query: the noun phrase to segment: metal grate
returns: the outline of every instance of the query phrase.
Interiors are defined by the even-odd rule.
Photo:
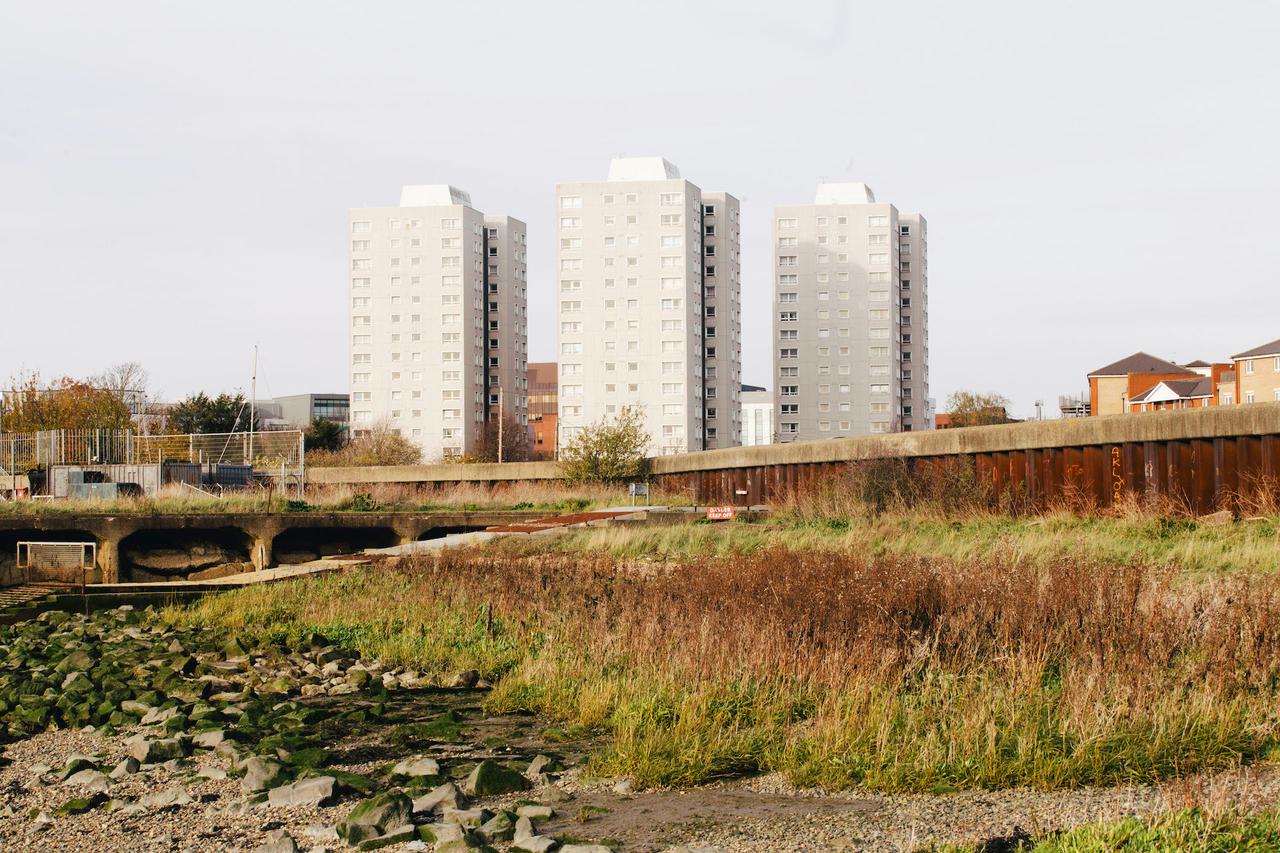
[[[96,542],[17,542],[17,568],[28,570],[91,569],[96,566]]]

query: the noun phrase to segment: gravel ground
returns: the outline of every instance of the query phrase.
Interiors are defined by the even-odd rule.
[[[1192,803],[1229,803],[1251,809],[1280,803],[1280,767],[1234,770],[1166,785],[1046,792],[1025,789],[934,795],[827,794],[823,791],[794,789],[779,775],[676,791],[630,793],[624,781],[615,791],[616,780],[587,783],[573,770],[554,789],[542,788],[519,796],[555,803],[562,816],[546,824],[546,832],[619,839],[627,851],[670,849],[675,843],[733,853],[740,851],[912,851],[933,842],[978,842],[1024,834],[1037,835],[1082,824],[1147,814]],[[50,815],[69,798],[87,794],[37,770],[42,766],[60,769],[75,754],[98,756],[109,766],[125,756],[124,732],[105,738],[88,732],[49,731],[5,748],[6,765],[0,768],[0,849],[79,851],[165,851],[254,850],[276,829],[286,829],[304,850],[340,850],[326,828],[345,817],[351,801],[327,808],[242,807],[238,781],[197,776],[201,766],[227,770],[226,758],[216,755],[151,767],[111,783],[109,797],[125,800],[175,788],[191,796],[192,803],[135,813],[99,808],[81,816],[55,816],[48,822],[33,817],[42,812]],[[598,817],[582,821],[583,806],[599,806]],[[483,803],[491,807],[510,804],[510,795]],[[414,849],[402,844],[386,848],[392,851]]]
[[[709,829],[688,840],[710,845],[725,853],[741,851],[769,851],[775,853],[798,851],[911,851],[935,842],[972,843],[1044,834],[1085,824],[1153,814],[1166,809],[1195,804],[1234,804],[1243,808],[1258,808],[1280,804],[1280,766],[1251,769],[1239,769],[1159,786],[1130,786],[1111,788],[1088,788],[1050,792],[1022,788],[996,792],[974,791],[945,795],[863,795],[853,798],[870,808],[842,813],[769,820],[749,819]],[[793,790],[780,776],[772,775],[748,782],[747,787],[764,792],[816,796],[821,792]]]
[[[109,767],[126,756],[122,736],[104,738],[72,731],[52,731],[8,746],[4,754],[11,764],[0,770],[0,849],[79,851],[148,851],[252,849],[265,841],[268,831],[286,827],[305,848],[307,826],[337,822],[351,806],[300,809],[254,808],[240,817],[222,812],[227,806],[243,797],[237,779],[205,779],[195,774],[201,766],[227,770],[228,760],[214,755],[202,756],[200,763],[186,761],[177,766],[158,765],[112,782],[109,793],[112,798],[131,799],[177,787],[192,797],[191,804],[133,814],[99,808],[81,816],[56,816],[46,825],[28,816],[42,811],[50,815],[71,797],[89,796],[81,789],[59,783],[54,776],[36,777],[31,768],[42,764],[60,770],[75,753],[105,757]]]
[[[245,804],[240,781],[226,776],[231,760],[216,753],[203,753],[190,759],[158,765],[144,765],[139,771],[111,782],[107,797],[124,802],[167,790],[179,790],[191,798],[190,802],[138,811],[100,807],[81,815],[55,815],[57,808],[72,798],[91,796],[87,790],[59,782],[57,774],[76,755],[92,757],[108,770],[127,755],[125,741],[134,730],[126,730],[107,737],[81,731],[54,730],[5,746],[0,771],[0,851],[17,850],[85,851],[89,853],[113,853],[117,851],[251,851],[266,842],[273,831],[283,829],[297,841],[300,850],[348,850],[329,829],[346,817],[359,798],[348,798],[331,807],[275,807]],[[555,804],[574,797],[569,791],[544,785],[528,791],[473,802],[489,808],[510,807],[518,800],[540,800]],[[459,756],[468,763],[486,757],[505,758],[505,752],[441,743],[432,754]],[[352,773],[369,773],[386,758],[380,754],[375,760],[342,761],[332,766]],[[356,738],[341,745],[345,753],[358,755],[377,739]],[[575,836],[593,837],[589,827],[575,827]],[[404,843],[383,848],[392,851],[415,849]],[[223,778],[205,778],[200,771],[210,772]],[[488,724],[502,723],[502,718],[490,718]]]

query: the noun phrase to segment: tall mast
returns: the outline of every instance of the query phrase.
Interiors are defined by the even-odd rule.
[[[256,397],[256,378],[258,358],[258,345],[255,344],[253,350],[253,361],[251,381],[250,409],[249,426],[249,454],[248,464],[252,467],[254,456],[254,432]]]

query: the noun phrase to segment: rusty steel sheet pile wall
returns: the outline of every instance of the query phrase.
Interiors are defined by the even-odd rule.
[[[969,468],[977,485],[998,506],[1041,510],[1052,506],[1109,507],[1129,500],[1202,514],[1223,509],[1238,511],[1258,500],[1280,501],[1280,404],[1259,405],[1055,421],[724,450],[653,460],[655,480],[664,492],[685,495],[707,503],[765,504],[835,486],[876,460],[897,459],[916,477],[927,478],[947,469]]]

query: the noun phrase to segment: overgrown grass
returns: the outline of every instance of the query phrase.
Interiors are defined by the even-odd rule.
[[[1031,785],[1048,788],[1147,781],[1266,758],[1276,750],[1280,665],[1280,596],[1272,583],[1247,573],[1189,580],[1174,570],[1064,556],[1034,560],[989,556],[962,561],[838,550],[765,548],[755,553],[681,559],[661,564],[593,555],[525,555],[492,551],[450,551],[391,570],[376,570],[237,591],[170,613],[175,620],[248,631],[326,633],[364,654],[438,672],[474,667],[500,680],[488,701],[493,710],[529,709],[573,726],[608,732],[611,744],[592,761],[600,774],[627,773],[646,785],[691,783],[746,771],[782,770],[800,784],[920,791]],[[484,608],[496,614],[492,637],[485,629]]]
[[[1147,819],[1128,818],[1121,821],[1087,826],[1014,848],[1025,853],[1110,853],[1121,850],[1133,853],[1234,853],[1238,851],[1270,851],[1280,849],[1280,812],[1244,813],[1232,810],[1212,814],[1200,808],[1190,808],[1166,813]],[[953,845],[932,849],[939,853],[979,853],[986,848],[981,845]]]
[[[548,551],[601,553],[624,559],[760,553],[768,549],[847,551],[869,556],[939,556],[961,561],[991,559],[1042,564],[1066,557],[1114,565],[1144,564],[1161,567],[1175,567],[1196,573],[1245,570],[1270,573],[1280,568],[1280,516],[1214,525],[1193,519],[1170,519],[1138,514],[1123,516],[1079,515],[1063,512],[1025,518],[973,511],[957,518],[918,511],[822,518],[786,508],[760,521],[644,527],[616,526],[576,530],[562,536],[505,542],[502,547],[529,554]]]

